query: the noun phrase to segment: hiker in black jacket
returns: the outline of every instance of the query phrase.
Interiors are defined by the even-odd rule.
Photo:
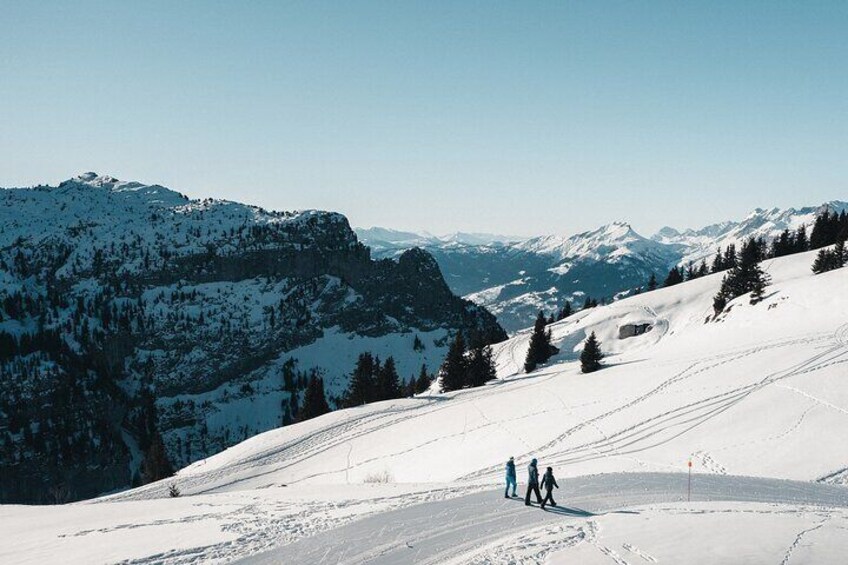
[[[535,492],[537,503],[542,504],[542,499],[539,486],[537,463],[537,459],[533,458],[528,468],[528,484],[525,499],[525,505],[530,505],[530,500],[531,492]]]
[[[551,506],[555,507],[557,506],[552,496],[552,491],[554,487],[559,488],[555,478],[551,467],[548,467],[545,474],[543,476],[541,482],[542,487],[544,487],[546,491],[545,497],[541,504],[541,509],[545,508],[546,503],[550,502]]]

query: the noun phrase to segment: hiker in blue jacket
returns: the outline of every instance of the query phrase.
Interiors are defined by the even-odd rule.
[[[554,487],[559,488],[555,478],[551,467],[548,467],[545,474],[543,476],[541,482],[541,486],[545,488],[546,494],[544,499],[541,504],[541,509],[545,508],[546,503],[550,502],[551,506],[555,507],[557,506],[552,496],[552,491]]]
[[[516,496],[517,483],[515,463],[514,462],[514,458],[511,456],[506,464],[506,481],[505,498],[510,498],[509,491],[511,485],[512,487],[512,497]]]
[[[539,488],[539,482],[537,464],[537,459],[533,458],[528,468],[528,484],[525,499],[525,505],[531,505],[530,500],[531,492],[535,492],[537,503],[542,504],[542,497]]]

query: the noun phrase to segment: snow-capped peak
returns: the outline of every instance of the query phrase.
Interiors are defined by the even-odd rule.
[[[643,237],[634,230],[628,222],[616,221],[595,229],[570,236],[550,235],[531,239],[515,246],[525,251],[554,256],[561,260],[587,258],[596,258],[613,254],[619,255],[631,252],[641,251],[646,247],[651,247],[659,245]]]

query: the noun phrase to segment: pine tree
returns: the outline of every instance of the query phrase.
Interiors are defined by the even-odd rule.
[[[806,225],[801,225],[797,230],[795,236],[794,241],[795,239],[794,251],[795,253],[806,252],[809,248],[809,244],[806,231]]]
[[[568,318],[573,312],[571,302],[567,301],[564,306],[559,312],[557,319],[559,321]]]
[[[839,216],[835,212],[832,216],[829,209],[826,209],[816,216],[809,239],[809,245],[810,249],[816,249],[830,245],[834,243],[839,229]]]
[[[684,281],[684,273],[682,269],[678,267],[673,267],[669,272],[664,282],[663,286],[668,287],[673,286],[680,283]]]
[[[649,280],[647,286],[648,291],[652,291],[656,289],[658,285],[657,278],[656,280],[656,275],[652,272]]]
[[[549,331],[546,331],[546,320],[543,312],[540,311],[535,322],[533,332],[530,339],[529,348],[525,360],[524,368],[526,372],[531,372],[540,364],[545,362],[554,354],[558,352],[558,349],[551,345],[551,335]]]
[[[826,249],[820,249],[813,263],[812,268],[813,272],[818,274],[830,271],[844,266],[846,262],[845,242],[841,239],[839,239],[832,250]]]
[[[439,371],[441,379],[441,389],[444,392],[462,389],[466,384],[465,380],[466,374],[465,343],[461,332],[457,332],[456,336],[450,347],[446,357]]]
[[[377,400],[385,400],[398,398],[400,395],[400,387],[399,378],[393,357],[389,355],[376,377]]]
[[[403,384],[403,388],[402,397],[407,398],[412,398],[415,394],[415,377],[410,377],[408,381]]]
[[[751,238],[745,242],[738,258],[734,258],[734,264],[723,278],[720,290],[714,297],[713,306],[716,315],[720,314],[730,300],[747,293],[751,293],[751,303],[754,304],[763,299],[765,288],[770,283],[770,277],[758,266],[763,253],[764,241]]]
[[[427,367],[426,364],[422,364],[420,372],[418,378],[415,383],[415,393],[420,394],[428,390],[431,384],[431,378],[427,371]]]
[[[834,246],[833,252],[834,262],[834,268],[840,268],[844,266],[848,260],[848,256],[846,255],[845,244],[845,240],[841,234],[836,237],[838,238]]]
[[[720,247],[719,247],[713,260],[711,268],[711,273],[716,273],[720,272],[724,270],[724,262],[722,252]]]
[[[581,363],[581,369],[583,373],[590,373],[596,371],[601,368],[601,361],[603,358],[603,354],[601,350],[601,345],[593,331],[585,341],[583,350],[580,357]]]
[[[769,277],[762,270],[759,264],[755,263],[750,267],[749,282],[749,286],[751,295],[750,300],[750,304],[754,305],[763,300],[766,287],[769,282]]]
[[[722,262],[723,266],[723,270],[727,270],[732,268],[737,265],[737,257],[735,244],[729,244],[724,253]]]
[[[313,372],[309,378],[302,407],[299,416],[300,421],[304,421],[330,412],[330,408],[327,402],[325,394],[323,380]]]
[[[775,257],[781,257],[793,253],[794,249],[794,239],[789,229],[788,228],[783,230],[780,235],[775,238],[772,248],[772,255]]]
[[[487,382],[496,378],[496,371],[492,357],[492,351],[490,346],[484,346],[472,350],[468,364],[467,375],[467,382],[472,387],[478,387],[483,385]]]
[[[344,406],[349,407],[362,405],[374,400],[376,395],[376,388],[374,376],[374,360],[372,356],[369,352],[362,352],[358,357],[356,366],[353,372],[346,392],[344,398]]]

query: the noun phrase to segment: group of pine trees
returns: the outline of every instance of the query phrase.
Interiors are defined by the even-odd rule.
[[[470,349],[466,349],[466,343],[462,333],[458,332],[451,345],[444,361],[439,370],[439,374],[441,381],[441,388],[443,392],[481,386],[497,377],[496,370],[492,356],[492,350],[490,346],[482,342],[479,338],[475,338]]]
[[[770,281],[769,275],[764,272],[759,264],[763,258],[763,251],[762,240],[752,238],[745,242],[738,256],[734,258],[733,266],[729,269],[723,278],[719,292],[714,296],[713,305],[716,316],[724,310],[729,301],[739,296],[749,293],[751,294],[750,303],[755,304],[763,299],[765,290]]]
[[[558,348],[552,345],[551,340],[551,333],[550,329],[546,329],[547,321],[542,311],[540,311],[537,316],[531,336],[529,347],[525,360],[524,367],[525,372],[531,372],[540,364],[545,363],[553,355],[559,352]]]
[[[529,373],[536,369],[539,365],[548,361],[550,357],[558,353],[559,349],[552,344],[551,330],[545,327],[548,322],[541,310],[537,316],[531,336],[528,351],[525,359],[524,370]],[[580,357],[581,363],[581,369],[583,373],[591,373],[601,368],[601,361],[604,357],[601,348],[601,344],[593,331],[586,340]]]
[[[848,211],[838,214],[827,211],[816,217],[810,239],[810,248],[815,249],[820,248],[812,266],[813,272],[817,274],[843,267],[848,261],[848,254],[845,249],[845,242],[848,237]],[[832,245],[834,249],[824,249]]]
[[[843,267],[848,261],[848,253],[845,249],[845,239],[839,239],[832,249],[821,249],[814,260],[812,267],[813,272],[818,274]]]
[[[670,287],[685,281],[697,279],[710,273],[710,271],[705,260],[696,266],[692,261],[685,268],[682,266],[676,266],[671,268],[663,283],[663,287]],[[647,284],[648,291],[657,289],[657,281],[653,272]]]
[[[390,356],[383,362],[369,352],[364,352],[359,355],[347,389],[342,400],[342,406],[347,407],[357,406],[377,401],[408,397],[424,392],[429,388],[432,380],[424,363],[417,378],[411,378],[406,382],[402,382],[398,374],[394,358]]]
[[[774,238],[770,243],[764,238],[751,238],[743,244],[743,249],[737,252],[736,244],[730,244],[724,249],[719,247],[710,265],[703,259],[697,266],[691,262],[685,267],[677,265],[671,268],[663,282],[662,287],[669,287],[713,273],[728,271],[728,281],[725,290],[717,296],[717,307],[736,296],[735,292],[746,287],[759,286],[761,282],[760,277],[750,271],[750,264],[746,265],[740,269],[740,263],[744,255],[746,261],[755,260],[759,262],[765,259],[779,257],[832,245],[836,249],[820,251],[813,265],[813,271],[819,273],[843,266],[848,260],[844,250],[844,243],[848,237],[848,212],[837,213],[826,209],[817,215],[809,236],[806,224],[794,230],[786,229]],[[659,287],[656,275],[652,273],[644,289],[651,291]],[[642,292],[643,287],[636,289],[636,293]]]
[[[282,371],[283,390],[289,393],[289,398],[282,403],[282,424],[286,425],[312,418],[330,411],[325,392],[323,379],[317,369],[312,368],[308,371],[297,371],[297,359],[290,358],[283,364]]]

